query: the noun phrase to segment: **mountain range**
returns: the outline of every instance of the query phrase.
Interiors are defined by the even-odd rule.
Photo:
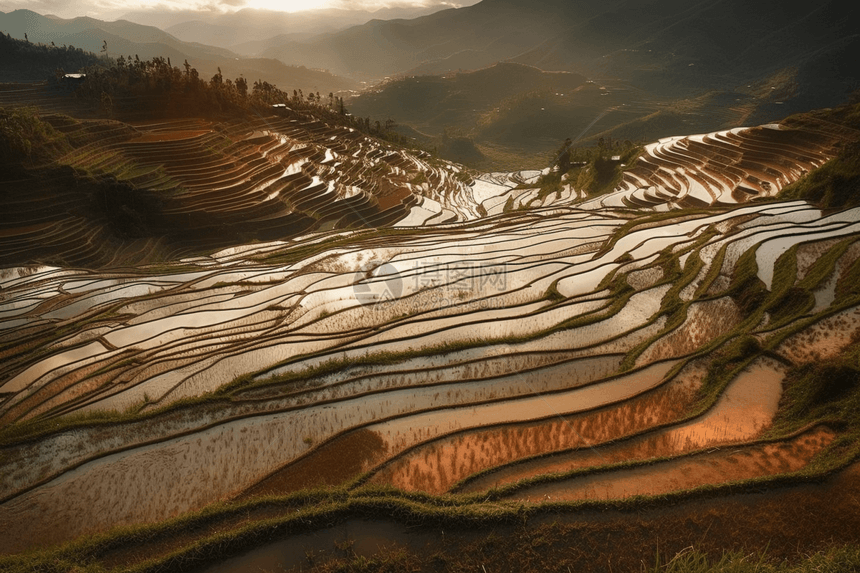
[[[134,12],[124,15],[122,19],[158,27],[184,41],[227,47],[241,55],[259,56],[258,46],[267,47],[269,43],[307,40],[324,33],[333,33],[374,20],[412,19],[432,13],[448,7],[442,3],[428,6],[394,6],[373,11],[362,9],[321,9],[296,12],[284,12],[246,8],[233,12],[208,15],[190,11],[166,14],[161,18],[152,16],[149,12]]]
[[[860,87],[860,8],[834,0],[807,4],[733,0],[544,0],[538,3],[521,0],[484,0],[471,6],[438,10],[416,18],[374,19],[342,30],[338,28],[371,16],[410,16],[416,12],[317,11],[293,14],[248,10],[194,20],[192,12],[162,16],[168,31],[127,21],[104,22],[90,18],[61,19],[25,10],[0,15],[0,30],[36,42],[70,44],[98,53],[107,41],[107,55],[163,56],[180,66],[186,58],[207,79],[220,68],[224,76],[263,79],[289,90],[339,92],[374,86],[348,101],[352,113],[377,120],[394,119],[405,133],[429,145],[446,131],[465,135],[476,143],[543,154],[565,137],[646,140],[682,133],[713,131],[739,125],[763,124],[798,112],[839,105]],[[206,40],[220,47],[189,40]],[[544,74],[563,71],[567,76]]]
[[[786,5],[769,0],[753,3],[736,0],[697,0],[691,3],[668,0],[546,1],[536,4],[515,0],[485,0],[479,4],[408,21],[374,22],[323,38],[272,48],[262,53],[289,61],[291,56],[355,77],[391,75],[378,89],[365,92],[350,102],[351,109],[364,116],[386,117],[435,137],[454,125],[478,144],[547,152],[567,136],[595,141],[602,138],[646,140],[684,133],[701,133],[742,125],[764,124],[793,113],[839,105],[860,87],[860,9],[837,1]],[[507,90],[452,79],[497,62],[522,64],[536,70],[569,72],[589,80],[580,90],[541,89],[512,75]],[[439,95],[439,84],[449,81],[457,95]],[[456,103],[477,100],[486,103],[455,109]],[[510,67],[493,72],[502,82]],[[448,81],[430,77],[448,74]]]
[[[361,79],[407,74],[436,74],[483,67],[506,60],[532,65],[547,71],[572,71],[596,79],[620,78],[640,87],[676,96],[681,92],[699,92],[704,87],[724,87],[726,82],[749,84],[791,67],[804,82],[820,82],[837,99],[857,88],[860,68],[854,56],[860,47],[860,8],[835,0],[813,3],[786,3],[768,0],[752,3],[739,0],[607,0],[598,3],[588,0],[545,0],[539,3],[522,0],[485,0],[472,6],[446,10],[411,20],[374,21],[333,34],[323,34],[311,40],[279,42],[275,37],[260,54],[290,63],[328,69],[335,73]]]
[[[88,17],[65,19],[41,15],[29,10],[18,10],[8,13],[0,13],[0,30],[18,39],[28,38],[30,42],[58,45],[70,45],[96,53],[102,53],[106,41],[108,57],[124,56],[148,59],[155,57],[170,58],[173,65],[180,66],[186,59],[206,79],[214,75],[220,67],[224,77],[235,78],[241,75],[250,81],[262,79],[286,89],[299,89],[326,92],[347,90],[359,87],[356,81],[302,65],[287,65],[280,61],[269,58],[241,58],[235,53],[224,48],[183,41],[160,29],[123,20],[107,22]],[[34,80],[45,79],[41,76],[29,78]]]

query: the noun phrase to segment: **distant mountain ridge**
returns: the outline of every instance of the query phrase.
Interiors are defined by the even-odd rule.
[[[126,21],[107,22],[87,17],[80,17],[69,20],[43,16],[29,10],[17,10],[10,13],[0,13],[0,31],[6,32],[15,38],[24,39],[25,33],[30,42],[74,46],[97,54],[102,53],[103,43],[107,41],[107,55],[113,57],[138,55],[142,60],[158,56],[171,59],[173,65],[180,66],[185,59],[207,79],[215,74],[220,66],[224,77],[234,78],[242,75],[250,81],[263,79],[286,90],[297,89],[325,92],[353,89],[358,85],[355,81],[333,75],[324,71],[298,66],[289,66],[273,59],[261,58],[246,61],[227,49],[195,43],[184,42],[153,26],[145,26]]]
[[[358,9],[323,9],[294,12],[283,12],[245,8],[235,12],[203,17],[191,12],[185,20],[167,25],[156,25],[169,33],[185,41],[222,46],[247,56],[259,56],[262,50],[254,47],[278,36],[285,41],[306,40],[318,35],[332,33],[373,20],[382,20],[415,18],[444,9],[444,5],[438,4],[429,6],[394,6],[373,11]],[[146,15],[131,13],[125,17],[132,21],[147,21]]]
[[[376,20],[333,34],[322,35],[310,41],[274,45],[261,54],[267,57],[274,57],[286,62],[302,61],[360,79],[371,79],[405,72],[428,62],[449,58],[455,54],[476,51],[483,54],[475,67],[481,67],[514,57],[537,45],[551,34],[561,32],[571,13],[576,10],[587,17],[595,12],[592,3],[581,0],[569,2],[550,0],[537,4],[520,3],[507,0],[485,0],[472,6],[446,10],[411,20]],[[436,73],[459,68],[456,64],[445,69],[427,71]],[[568,15],[559,19],[559,13]]]
[[[811,69],[824,66],[818,77],[839,61],[841,79],[836,96],[841,98],[857,86],[860,70],[856,63],[860,36],[860,7],[835,0],[818,3],[786,3],[769,0],[750,2],[739,0],[608,0],[598,3],[581,0],[564,1],[486,0],[470,7],[446,10],[412,20],[376,21],[307,41],[294,41],[270,46],[262,55],[291,63],[300,63],[363,79],[410,73],[430,74],[484,67],[508,59],[552,71],[572,71],[594,78],[620,78],[651,89],[696,91],[704,85],[723,86],[726,81],[749,81],[788,67]]]
[[[521,0],[486,0],[476,5],[409,21],[375,22],[310,42],[294,42],[282,52],[274,47],[264,53],[288,61],[291,54],[345,73],[392,76],[384,85],[351,101],[351,109],[362,116],[389,117],[401,124],[436,136],[446,127],[455,127],[480,145],[500,145],[510,150],[548,152],[566,137],[583,137],[583,144],[596,143],[601,138],[651,140],[683,133],[701,133],[743,125],[765,124],[790,114],[843,104],[860,85],[860,7],[833,0],[809,4],[732,0],[608,0],[601,2],[547,0],[532,3]],[[467,103],[481,94],[482,86],[464,88],[456,99],[438,94],[437,82],[423,76],[477,71],[498,62],[516,63],[547,71],[563,71],[578,74],[593,82],[574,92],[560,89],[544,93],[512,80],[519,88],[518,95],[507,95],[490,110]],[[409,102],[431,101],[440,112],[429,118],[425,105],[408,110],[397,101],[399,93],[408,93]],[[346,54],[345,45],[358,46]]]
[[[564,128],[564,113],[570,113],[570,108],[558,109],[551,100],[560,100],[577,92],[591,100],[600,100],[600,91],[596,86],[586,83],[586,77],[568,72],[545,72],[535,67],[512,63],[500,63],[484,69],[441,77],[437,76],[418,76],[390,81],[351,100],[349,106],[350,111],[360,117],[391,118],[419,132],[412,135],[407,128],[403,133],[422,139],[421,134],[435,136],[461,134],[472,135],[501,144],[528,148],[541,143],[556,146],[559,127]],[[526,104],[538,105],[544,110],[540,117],[531,117],[520,112]],[[469,162],[461,156],[445,158]]]
[[[565,137],[647,140],[682,133],[714,131],[732,126],[762,124],[793,113],[840,105],[860,86],[860,7],[833,0],[810,4],[731,0],[546,0],[484,0],[468,7],[447,9],[413,19],[375,20],[343,30],[307,38],[310,30],[240,43],[245,54],[260,53],[259,59],[242,59],[229,50],[180,40],[156,28],[122,21],[108,23],[88,18],[65,20],[24,10],[0,15],[0,28],[20,37],[29,29],[30,40],[72,44],[98,53],[106,39],[109,55],[165,56],[179,66],[186,57],[206,80],[220,67],[226,78],[264,79],[286,90],[337,92],[388,78],[386,83],[349,104],[356,114],[378,120],[394,119],[419,140],[425,134],[438,136],[449,126],[480,143],[538,153],[554,147]],[[590,81],[577,88],[531,85],[516,78],[489,86],[465,82],[462,86],[412,78],[486,69],[500,62],[521,65],[535,70],[568,72]],[[239,13],[251,24],[261,13]]]
[[[55,76],[59,70],[69,73],[90,66],[107,64],[106,60],[79,48],[73,48],[30,43],[10,37],[0,33],[0,75],[3,81],[31,81],[35,79],[40,80]]]

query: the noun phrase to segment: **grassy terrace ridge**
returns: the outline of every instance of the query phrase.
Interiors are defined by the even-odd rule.
[[[268,215],[261,230],[241,228],[236,221],[245,212],[260,217],[260,209],[249,205],[256,198],[247,194],[248,183],[237,183],[235,205],[219,206],[221,213],[207,213],[208,219],[203,218],[204,205],[196,197],[200,176],[183,168],[180,157],[168,161],[131,142],[141,131],[122,123],[93,121],[63,126],[72,132],[54,130],[51,122],[62,125],[61,116],[41,117],[33,111],[18,109],[7,113],[12,121],[26,117],[30,122],[9,134],[10,160],[17,158],[9,168],[21,172],[11,183],[15,187],[29,185],[37,188],[35,197],[12,207],[14,215],[27,216],[27,208],[35,216],[46,200],[43,196],[50,193],[83,197],[75,207],[75,214],[93,222],[90,233],[102,233],[109,245],[128,246],[128,251],[145,252],[144,263],[167,261],[177,258],[176,254],[208,254],[216,247],[230,246],[245,240],[295,235],[312,227],[321,216],[316,210],[303,208],[301,199],[279,207],[283,214],[279,220]],[[31,246],[32,255],[48,262],[76,263],[80,266],[101,266],[115,264],[116,254],[89,254],[78,259],[64,248],[65,237],[59,231],[55,239],[50,237],[39,246]],[[247,154],[247,144],[219,135],[225,147],[203,150],[206,161],[237,162],[249,171],[264,158]],[[379,209],[370,202],[345,201],[338,211],[329,210],[324,216],[345,227],[380,218]],[[338,184],[378,186],[387,175],[377,175],[366,169],[359,179],[352,175]],[[277,118],[269,118],[260,126],[276,130],[290,123]],[[259,152],[279,161],[287,161],[291,157],[282,150],[277,156],[260,144]],[[100,129],[112,125],[116,127],[117,140],[105,139]],[[10,249],[2,260],[12,265],[23,255]],[[20,225],[16,231],[24,238],[28,232],[24,222],[13,217],[9,223]],[[158,249],[145,247],[144,242],[162,241],[167,243]],[[302,193],[302,181],[287,188],[290,193]],[[192,226],[184,235],[175,222],[182,217],[184,226]],[[274,164],[264,175],[271,178],[281,169]],[[208,239],[190,239],[186,235],[195,230]],[[400,206],[401,211],[387,217],[393,221],[408,213]],[[253,182],[261,183],[259,171],[250,171]],[[309,135],[290,126],[290,133],[300,137]],[[135,262],[133,258],[120,263],[127,267]],[[314,170],[308,167],[308,178],[305,184],[309,183]],[[280,181],[272,181],[273,185],[285,191]],[[341,127],[340,134],[347,133],[347,128]],[[194,143],[179,143],[187,148]]]
[[[251,375],[244,375],[221,387],[216,391],[161,407],[143,409],[149,402],[144,402],[123,412],[96,412],[80,415],[66,415],[56,419],[48,418],[14,424],[0,430],[0,443],[10,445],[25,442],[72,429],[125,423],[153,419],[189,408],[229,403],[242,392],[250,389],[284,385],[338,371],[348,365],[370,365],[391,364],[417,357],[449,353],[470,348],[479,348],[487,342],[477,340],[470,342],[449,342],[440,346],[418,349],[406,352],[371,352],[357,359],[343,360],[329,360],[318,366],[287,374],[254,381]],[[575,318],[538,333],[525,337],[510,337],[492,340],[492,344],[516,344],[539,339],[547,335],[591,324],[610,317],[622,309],[634,291],[622,281],[615,281],[613,301],[611,305],[600,312]],[[364,231],[360,236],[353,235],[313,244],[305,256],[299,256],[294,260],[301,260],[317,253],[362,239],[389,236],[394,230],[381,229]],[[113,318],[122,304],[118,304],[92,316],[89,321],[96,322]],[[147,268],[147,274],[193,270],[193,267],[168,267]],[[399,231],[408,236],[418,233],[412,230]],[[56,338],[64,336],[65,332],[57,331]],[[283,263],[284,259],[278,258],[277,263]],[[276,364],[269,368],[274,369],[280,365]],[[313,354],[302,359],[313,358]],[[92,376],[102,373],[98,370]]]
[[[116,202],[128,220],[97,219],[104,230],[125,227],[144,236],[103,249],[115,260],[157,249],[144,263],[92,271],[67,265],[9,268],[0,277],[0,543],[0,571],[201,571],[230,560],[236,569],[275,567],[243,561],[245,552],[281,551],[297,570],[332,571],[732,570],[795,571],[856,569],[860,550],[860,247],[854,203],[841,190],[853,177],[852,111],[842,110],[844,126],[832,129],[819,117],[626,148],[619,163],[599,150],[564,177],[552,170],[481,175],[374,139],[341,117],[336,106],[313,100],[281,115],[226,120],[217,113],[293,97],[262,84],[247,92],[225,80],[199,83],[212,116],[180,120],[192,74],[155,62],[94,74],[89,95],[108,94],[127,75],[158,91],[156,77],[177,82],[164,95],[171,117],[151,121],[84,120],[19,108],[4,110],[11,137],[21,178],[41,178],[42,187],[7,203],[20,222],[6,228],[12,257],[45,226],[74,254],[101,243],[90,226],[52,219],[51,195],[73,174]],[[187,234],[153,238],[142,232],[164,222],[143,217],[145,196],[158,198],[159,214],[181,222]],[[122,120],[132,111],[125,99],[100,97],[95,103]],[[687,471],[672,487],[622,481],[644,475],[666,484]],[[273,231],[251,238],[240,225]],[[37,173],[46,165],[56,169],[53,180]],[[377,530],[391,545],[368,541]]]
[[[142,571],[174,570],[191,571],[290,533],[308,532],[329,528],[352,518],[388,518],[419,531],[440,528],[455,532],[467,529],[483,531],[511,528],[520,536],[546,527],[541,525],[525,527],[531,521],[547,523],[544,515],[559,521],[572,512],[632,515],[658,511],[660,507],[698,500],[717,501],[723,498],[726,488],[706,488],[649,498],[644,497],[613,501],[544,504],[540,506],[524,506],[518,503],[489,502],[496,496],[446,496],[442,498],[375,488],[348,491],[342,488],[313,492],[299,492],[288,496],[260,498],[245,502],[214,505],[200,512],[150,526],[119,529],[111,533],[72,543],[60,548],[0,559],[2,571],[64,571],[71,567],[94,571],[113,570],[103,567],[103,560],[115,563],[121,570]],[[832,548],[821,556],[789,553],[792,568],[775,570],[804,571],[805,562],[816,563],[829,556],[835,571],[852,567],[854,549],[850,545],[844,548]],[[791,490],[791,483],[808,483],[822,478],[808,475],[786,478],[767,484],[755,480],[730,485],[733,495],[760,491],[763,485]],[[123,549],[131,546],[166,549],[168,553],[155,555],[130,567],[117,560],[117,554],[132,557]],[[212,532],[177,550],[169,540],[186,538],[189,531]],[[393,571],[405,571],[391,555],[384,552],[375,563],[391,565]],[[243,518],[258,512],[284,516],[246,522]],[[758,558],[769,566],[774,566],[766,547]],[[466,555],[448,557],[453,567]],[[548,535],[547,544],[560,535]],[[744,562],[736,554],[728,559]],[[708,558],[704,555],[698,555],[698,562]],[[783,555],[787,554],[784,548],[776,548]],[[671,559],[671,554],[657,558]]]
[[[189,66],[183,71],[161,58],[144,61],[120,60],[86,69],[86,78],[72,86],[60,79],[0,93],[2,162],[10,189],[8,245],[0,251],[0,265],[9,266],[38,262],[90,268],[159,264],[193,256],[204,256],[224,247],[291,237],[319,229],[385,227],[405,217],[421,196],[412,193],[433,188],[436,193],[463,194],[471,178],[448,163],[438,161],[394,133],[348,114],[340,98],[283,91],[264,81],[229,80],[219,74],[207,81]],[[323,189],[309,184],[320,180],[334,184],[338,195],[361,193],[333,206],[319,203]],[[33,245],[31,221],[45,221],[42,242]],[[202,193],[201,185],[226,184],[217,200]],[[49,196],[61,207],[50,221],[44,212]],[[307,179],[282,175],[300,165]],[[340,170],[333,170],[332,158],[339,157]],[[81,234],[87,235],[87,246],[79,244]],[[193,166],[209,165],[207,174]]]
[[[121,412],[104,412],[98,411],[86,414],[75,414],[16,423],[0,430],[0,444],[8,446],[27,442],[75,429],[105,426],[149,420],[153,420],[189,409],[233,403],[245,391],[282,386],[339,371],[348,366],[395,364],[416,357],[439,355],[484,346],[486,342],[477,340],[469,342],[456,342],[404,352],[383,352],[369,353],[357,359],[343,360],[330,359],[315,367],[308,367],[302,370],[255,381],[252,375],[244,375],[224,385],[214,392],[159,407],[143,409],[150,404],[145,402]],[[526,337],[510,337],[491,341],[496,345],[514,344],[536,340],[553,333],[568,330],[594,323],[609,317],[621,310],[633,292],[629,287],[622,286],[612,305],[595,314],[579,317],[556,326],[549,330]],[[100,314],[107,318],[113,314],[119,305]],[[98,314],[90,320],[100,321]],[[280,365],[274,364],[269,370],[276,368]],[[313,358],[312,354],[301,359]]]
[[[458,347],[444,347],[440,349],[428,349],[424,351],[419,354],[432,354],[437,352],[440,350],[452,350]],[[380,363],[380,358],[374,357],[369,357],[369,363]],[[339,367],[335,364],[327,367],[330,370],[335,370]],[[516,339],[511,339],[506,342],[516,342]],[[587,324],[578,320],[576,324]],[[384,361],[390,361],[392,358],[388,358]],[[619,302],[619,306],[622,306]],[[743,265],[740,266],[743,268]]]
[[[837,156],[820,169],[809,174],[799,181],[783,190],[779,198],[792,199],[804,199],[812,202],[826,209],[841,209],[857,206],[860,202],[860,149],[860,143],[856,142],[844,147]]]
[[[735,343],[736,350],[729,351],[726,355],[725,364],[732,364],[733,369],[712,368],[711,375],[715,376],[717,372],[724,372],[721,376],[711,379],[708,385],[711,389],[709,393],[712,400],[719,395],[720,380],[727,380],[752,360],[758,347],[754,344],[751,348],[742,338]],[[803,481],[809,478],[819,479],[843,467],[857,456],[856,448],[851,448],[847,451],[843,450],[837,458],[831,458],[831,462],[793,478],[777,477],[779,478],[751,480],[749,488],[755,489],[767,484],[792,483],[798,480]],[[751,266],[753,260],[748,257],[739,262],[733,284],[738,284],[748,280],[754,270]],[[824,265],[828,263],[832,266],[838,258],[837,254],[844,251],[847,241],[843,241],[835,249],[835,253],[822,259]],[[810,286],[819,282],[828,274],[826,269],[820,268],[809,275]],[[843,307],[849,307],[857,303],[856,298],[851,297],[831,311],[836,312]],[[784,276],[784,279],[777,279],[777,284],[793,279],[793,273],[777,272],[776,277]],[[370,359],[369,363],[389,362],[391,358],[381,357],[385,360]],[[744,324],[753,325],[758,323],[757,317],[752,317]],[[842,443],[856,443],[853,437],[846,436]],[[466,519],[467,514],[463,515],[455,514],[454,519]],[[595,468],[588,471],[605,471],[605,468]],[[780,338],[785,338],[790,334],[784,332]],[[831,423],[839,424],[840,420],[831,420]],[[724,491],[718,485],[714,491]],[[779,289],[774,289],[775,296],[779,295]],[[331,370],[330,365],[320,371]],[[735,491],[736,485],[731,485],[730,490]],[[349,505],[349,507],[365,507],[360,504],[357,506]],[[704,491],[710,491],[714,488],[704,488]],[[491,496],[495,500],[498,493]],[[367,510],[361,509],[359,515]],[[358,488],[356,495],[362,490]],[[394,493],[395,498],[400,494]],[[511,519],[510,514],[507,519]]]

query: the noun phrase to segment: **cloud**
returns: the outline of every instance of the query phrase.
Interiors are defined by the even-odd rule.
[[[107,21],[111,21],[130,13],[151,15],[153,22],[144,22],[154,26],[160,15],[169,18],[171,14],[184,13],[191,15],[195,13],[223,13],[247,5],[247,0],[97,0],[0,0],[0,11],[9,12],[19,9],[28,9],[43,15],[54,15],[66,19],[70,19],[82,16],[88,16]]]
[[[306,8],[319,8],[321,3],[328,7],[346,10],[363,10],[372,12],[385,8],[458,7],[476,4],[479,0],[308,0],[301,1],[292,0],[0,0],[0,11],[9,12],[19,9],[28,9],[44,15],[49,14],[68,19],[83,16],[88,16],[108,21],[125,18],[141,23],[165,28],[180,21],[179,16],[184,15],[187,19],[206,18],[248,6],[278,10],[285,10],[294,5],[300,5]]]
[[[0,11],[9,12],[19,9],[28,9],[43,15],[54,15],[65,18],[72,18],[87,15],[97,17],[106,10],[111,10],[115,6],[110,2],[101,2],[97,0],[4,0],[0,5]]]
[[[330,0],[328,4],[333,8],[348,10],[365,10],[372,11],[384,8],[407,7],[426,7],[440,5],[452,5],[452,2],[441,2],[437,0],[392,0],[388,1],[384,0]]]
[[[481,0],[331,0],[329,4],[333,7],[349,10],[357,10],[361,9],[371,11],[390,8],[457,8],[474,5]]]

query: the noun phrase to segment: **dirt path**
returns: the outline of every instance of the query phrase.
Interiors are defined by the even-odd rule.
[[[409,527],[389,519],[348,518],[327,528],[274,540],[242,555],[222,560],[210,569],[193,568],[214,573],[251,570],[257,564],[271,571],[277,563],[292,565],[291,571],[331,571],[337,559],[353,562],[336,544],[367,558],[393,552],[401,565],[388,571],[486,571],[514,573],[525,571],[639,571],[643,563],[652,564],[658,549],[665,563],[679,552],[693,548],[718,558],[724,551],[765,552],[771,560],[795,562],[818,551],[860,541],[860,462],[821,481],[733,495],[706,496],[656,507],[639,507],[628,510],[549,511],[528,520],[527,525],[489,526],[459,529],[453,526]],[[111,567],[121,568],[177,548],[172,537],[133,547],[122,547],[98,559]],[[231,525],[212,523],[210,531],[229,529]],[[263,510],[266,518],[276,516],[269,510]],[[307,561],[311,554],[315,565]]]

